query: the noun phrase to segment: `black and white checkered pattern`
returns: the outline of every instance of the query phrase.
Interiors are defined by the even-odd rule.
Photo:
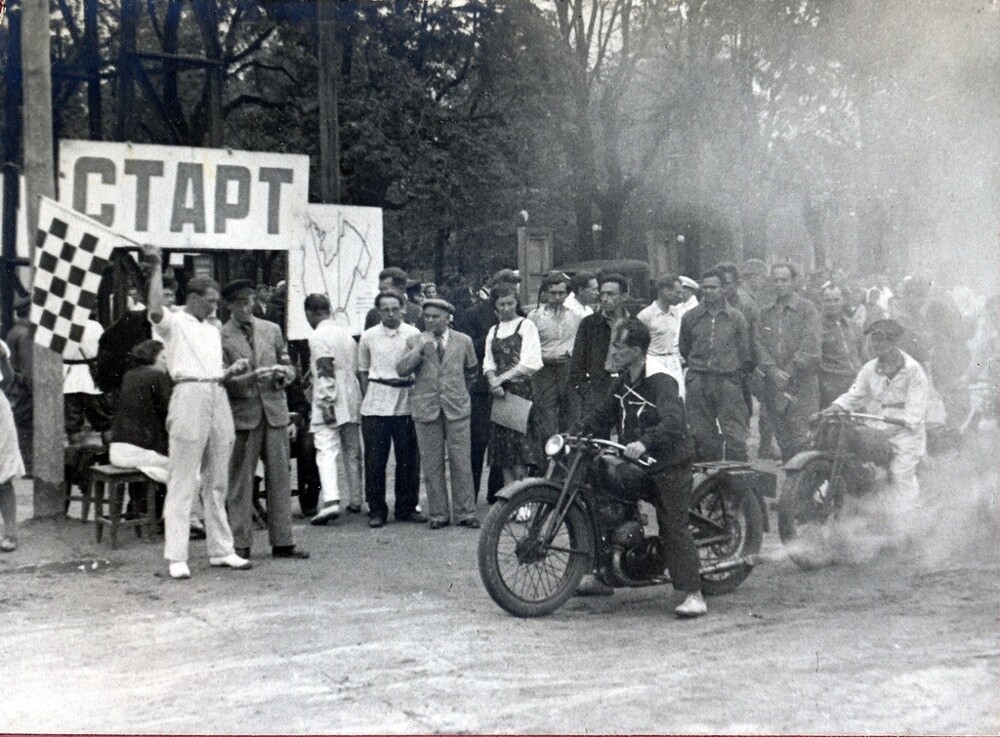
[[[34,278],[30,319],[36,327],[35,342],[66,357],[78,357],[73,349],[78,347],[87,321],[97,304],[97,294],[103,272],[109,261],[114,245],[124,245],[123,239],[93,220],[63,207],[48,198],[41,197],[39,209]]]

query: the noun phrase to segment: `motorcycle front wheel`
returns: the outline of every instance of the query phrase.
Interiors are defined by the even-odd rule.
[[[560,493],[548,485],[540,483],[517,491],[510,500],[498,499],[491,509],[483,525],[478,548],[478,560],[480,576],[491,598],[508,613],[520,617],[535,617],[547,615],[559,608],[572,595],[584,575],[593,569],[593,535],[588,517],[576,506],[571,507],[556,531],[551,543],[546,546],[541,538],[555,509]]]
[[[751,494],[731,490],[722,480],[703,485],[693,491],[689,515],[690,525],[700,559],[700,567],[702,571],[738,558],[749,558],[759,552],[763,537],[763,519],[760,506]],[[751,574],[753,566],[750,562],[713,573],[701,573],[702,593],[710,595],[726,594],[734,590]]]
[[[837,512],[840,496],[831,485],[832,462],[826,458],[816,458],[805,463],[800,470],[788,472],[778,500],[778,520],[779,536],[790,558],[802,569],[809,570],[828,564],[830,560],[824,551],[826,547],[827,525]]]

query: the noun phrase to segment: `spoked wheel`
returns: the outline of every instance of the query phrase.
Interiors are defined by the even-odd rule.
[[[829,524],[837,514],[842,496],[831,484],[832,463],[829,459],[817,458],[806,463],[798,472],[788,472],[778,502],[778,517],[779,535],[791,559],[800,567],[807,570],[828,564],[831,560],[825,553]]]
[[[736,589],[752,572],[752,562],[725,568],[717,572],[708,572],[714,567],[722,567],[736,559],[753,556],[761,549],[763,531],[763,520],[760,506],[751,494],[734,491],[721,481],[704,485],[694,491],[689,514],[689,523],[699,554],[703,593],[712,595],[728,593]]]
[[[546,615],[558,609],[573,593],[583,576],[592,569],[593,539],[589,521],[585,514],[575,506],[570,508],[546,546],[545,537],[553,521],[559,492],[548,485],[540,484],[519,490],[510,500],[498,500],[488,514],[479,540],[478,557],[480,575],[490,596],[501,608],[518,617],[534,617]]]

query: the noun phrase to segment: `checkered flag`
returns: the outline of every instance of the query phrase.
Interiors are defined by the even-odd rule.
[[[34,278],[30,319],[36,327],[35,342],[66,357],[79,345],[87,321],[97,304],[97,294],[103,272],[116,245],[134,245],[90,218],[63,207],[54,201],[43,196],[40,200]]]

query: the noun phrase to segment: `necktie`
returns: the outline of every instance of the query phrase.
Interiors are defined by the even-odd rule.
[[[443,360],[445,349],[444,341],[442,336],[438,336],[436,340],[437,344],[437,353],[439,360]]]

